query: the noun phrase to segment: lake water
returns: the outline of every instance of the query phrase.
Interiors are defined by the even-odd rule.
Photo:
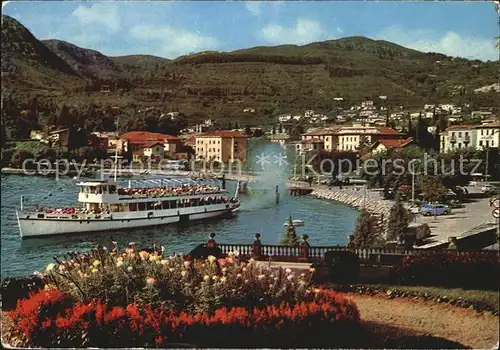
[[[71,179],[54,180],[49,178],[8,175],[1,175],[1,277],[27,275],[37,270],[43,270],[46,265],[51,262],[54,255],[60,256],[69,251],[83,251],[91,249],[100,243],[109,247],[112,241],[117,241],[122,248],[130,242],[135,242],[140,246],[163,245],[168,253],[181,252],[186,253],[199,244],[206,241],[210,232],[216,232],[216,241],[222,243],[252,243],[254,233],[261,232],[263,244],[278,244],[284,232],[283,224],[291,213],[293,219],[305,220],[305,226],[297,228],[297,234],[308,234],[311,245],[326,245],[347,244],[347,235],[353,231],[358,213],[352,208],[339,204],[308,197],[292,197],[282,191],[279,205],[274,204],[274,194],[258,201],[242,197],[241,211],[235,217],[224,219],[216,219],[191,223],[184,227],[173,225],[151,228],[144,228],[119,232],[109,232],[67,235],[39,238],[20,239],[14,210],[20,205],[20,196],[25,196],[25,203],[48,207],[63,207],[77,205],[77,188]],[[235,184],[229,181],[227,185],[229,191],[234,191]]]

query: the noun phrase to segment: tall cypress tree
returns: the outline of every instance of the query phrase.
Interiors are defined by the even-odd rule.
[[[404,238],[405,232],[410,222],[410,217],[408,211],[404,208],[403,204],[399,195],[397,195],[396,200],[393,206],[390,211],[388,223],[388,231],[387,236],[388,240],[400,240],[400,241]]]
[[[354,234],[354,238],[353,242],[356,248],[367,248],[372,247],[376,243],[377,239],[375,231],[373,225],[371,216],[369,212],[365,209],[363,209],[358,217]]]

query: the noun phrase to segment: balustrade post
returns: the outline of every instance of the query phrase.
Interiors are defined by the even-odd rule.
[[[299,260],[303,260],[307,261],[309,257],[309,250],[310,246],[307,240],[309,238],[307,234],[302,235],[303,241],[300,245],[300,253]]]
[[[348,236],[349,242],[347,246],[347,250],[352,251],[354,251],[356,247],[354,241],[354,235],[350,235]]]

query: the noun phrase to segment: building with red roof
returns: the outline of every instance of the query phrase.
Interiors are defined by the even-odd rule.
[[[388,151],[394,149],[401,149],[409,146],[415,144],[413,138],[408,138],[406,139],[381,139],[375,142],[370,146],[369,151],[370,154],[374,154]]]
[[[132,131],[120,135],[119,146],[122,150],[128,150],[128,146],[133,153],[142,150],[146,148],[150,148],[155,143],[160,143],[163,147],[163,152],[170,156],[174,156],[179,149],[181,144],[181,140],[177,137],[172,135],[166,134],[149,132],[145,131]]]

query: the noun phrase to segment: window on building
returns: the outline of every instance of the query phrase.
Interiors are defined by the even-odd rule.
[[[483,140],[479,141],[479,145],[482,146],[483,146],[483,141],[481,141]]]

